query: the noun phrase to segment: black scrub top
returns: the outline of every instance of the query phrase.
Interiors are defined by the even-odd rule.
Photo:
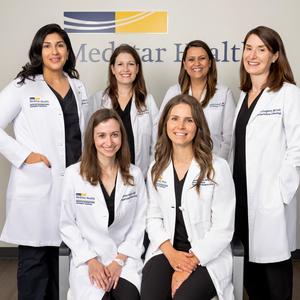
[[[190,250],[191,246],[189,240],[188,242],[188,237],[183,217],[181,209],[180,210],[181,204],[182,192],[183,186],[186,178],[187,172],[185,175],[182,180],[179,180],[175,169],[173,165],[174,179],[174,183],[176,202],[176,215],[175,230],[173,247],[177,250],[182,251],[188,252]]]
[[[116,110],[122,121],[126,131],[127,137],[128,142],[130,151],[131,159],[131,163],[134,164],[135,164],[135,153],[134,142],[134,138],[131,121],[130,114],[132,102],[132,98],[131,98],[126,106],[124,110],[122,110],[120,106],[117,107]]]
[[[49,86],[59,101],[62,109],[64,121],[65,133],[65,139],[66,167],[78,162],[81,155],[82,148],[81,133],[79,123],[79,119],[76,100],[75,96],[71,87],[64,98],[50,86]]]
[[[116,183],[111,193],[111,195],[108,194],[102,182],[100,180],[100,185],[103,193],[109,214],[108,227],[113,223],[114,219],[114,215],[115,197],[115,191]]]
[[[233,171],[233,178],[235,185],[237,205],[243,206],[247,206],[247,191],[246,168],[246,128],[251,115],[263,91],[260,92],[260,93],[251,104],[251,105],[248,109],[248,95],[247,93],[244,99],[241,108],[237,117],[235,129],[235,149]]]

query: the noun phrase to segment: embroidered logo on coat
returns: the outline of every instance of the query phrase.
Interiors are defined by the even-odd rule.
[[[42,99],[41,97],[37,97],[31,96],[33,97],[29,97],[30,108],[47,107],[49,106],[49,100],[47,99]]]
[[[158,178],[156,185],[157,188],[167,188],[168,186],[167,182],[162,178],[162,176]]]
[[[87,205],[91,205],[95,204],[95,197],[91,196],[89,196],[85,193],[77,193],[75,194],[76,204]]]

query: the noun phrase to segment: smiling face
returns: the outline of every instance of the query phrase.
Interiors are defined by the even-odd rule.
[[[57,33],[51,33],[53,34],[48,34],[45,38],[42,45],[42,53],[43,69],[43,73],[48,72],[55,72],[59,71],[62,72],[64,66],[68,58],[69,52],[65,43],[62,37]]]
[[[104,159],[114,159],[116,154],[120,148],[122,143],[122,137],[120,127],[120,125],[116,119],[112,118],[98,124],[94,129],[94,142],[97,152],[98,161],[102,161]]]
[[[134,81],[139,70],[139,67],[131,54],[127,53],[120,53],[116,58],[115,62],[111,67],[112,72],[116,78],[118,84],[132,85]]]
[[[168,119],[166,127],[167,131],[167,135],[172,142],[173,146],[178,146],[182,147],[191,146],[197,130],[197,127],[192,116],[191,107],[187,104],[181,103],[174,106],[169,113]]]
[[[278,51],[274,54],[269,50],[263,42],[257,35],[251,34],[247,40],[244,47],[243,56],[243,62],[246,72],[250,74],[250,76],[261,76],[268,77],[271,64],[277,60],[278,56]]]
[[[184,67],[191,79],[197,79],[206,80],[209,69],[211,65],[211,62],[207,53],[202,47],[192,47],[187,50],[187,54],[185,59],[183,62]]]

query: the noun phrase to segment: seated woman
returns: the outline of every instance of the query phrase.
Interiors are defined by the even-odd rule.
[[[234,222],[235,195],[233,181],[227,161],[212,154],[212,143],[207,123],[202,108],[194,97],[184,94],[175,97],[168,102],[163,111],[159,122],[158,141],[156,147],[155,161],[150,168],[147,179],[149,199],[146,227],[150,240],[150,244],[146,256],[146,263],[143,270],[141,293],[141,300],[189,300],[210,299],[217,295],[220,300],[226,300],[233,299],[232,272],[232,257],[230,243],[233,234]]]
[[[84,149],[81,162],[71,166],[67,169],[64,185],[60,227],[63,241],[70,247],[72,255],[70,266],[70,288],[73,300],[81,299],[100,300],[108,296],[112,299],[129,300],[140,300],[139,292],[141,277],[142,262],[140,257],[143,251],[143,239],[145,227],[145,215],[147,198],[143,175],[139,168],[130,164],[130,154],[125,131],[121,120],[117,113],[109,109],[103,109],[95,112],[90,119],[86,130],[84,142]]]

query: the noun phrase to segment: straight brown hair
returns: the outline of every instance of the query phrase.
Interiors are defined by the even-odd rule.
[[[274,30],[268,27],[264,26],[258,26],[247,33],[245,37],[244,42],[243,52],[244,52],[247,41],[250,35],[255,35],[259,37],[267,48],[272,54],[276,54],[278,51],[278,58],[275,62],[271,64],[268,77],[266,82],[263,88],[267,87],[272,91],[278,91],[282,86],[285,81],[292,84],[296,84],[294,78],[290,65],[287,58],[285,48],[283,44],[282,40],[279,34]],[[242,58],[240,68],[240,89],[245,92],[249,92],[252,87],[250,75],[246,72]]]
[[[119,116],[114,110],[110,109],[100,109],[95,112],[91,117],[89,121],[85,132],[83,153],[82,154],[80,166],[80,175],[92,185],[97,185],[101,179],[101,168],[97,156],[97,152],[94,141],[94,129],[99,123],[104,122],[110,119],[114,119],[118,122],[120,126],[121,136],[121,146],[116,155],[116,162],[118,166],[123,180],[126,184],[130,185],[134,185],[134,181],[132,176],[129,171],[130,165],[130,152],[127,140],[126,132],[124,128],[123,124]]]
[[[108,72],[108,85],[103,94],[107,94],[110,98],[112,102],[112,106],[115,110],[118,106],[118,89],[116,77],[113,73],[111,68],[115,63],[117,56],[122,53],[128,53],[133,57],[135,62],[139,68],[138,72],[132,86],[133,92],[135,96],[135,104],[138,111],[141,112],[146,108],[145,100],[146,102],[147,91],[142,68],[142,63],[140,58],[137,52],[134,48],[127,44],[122,44],[116,48],[110,58]]]

